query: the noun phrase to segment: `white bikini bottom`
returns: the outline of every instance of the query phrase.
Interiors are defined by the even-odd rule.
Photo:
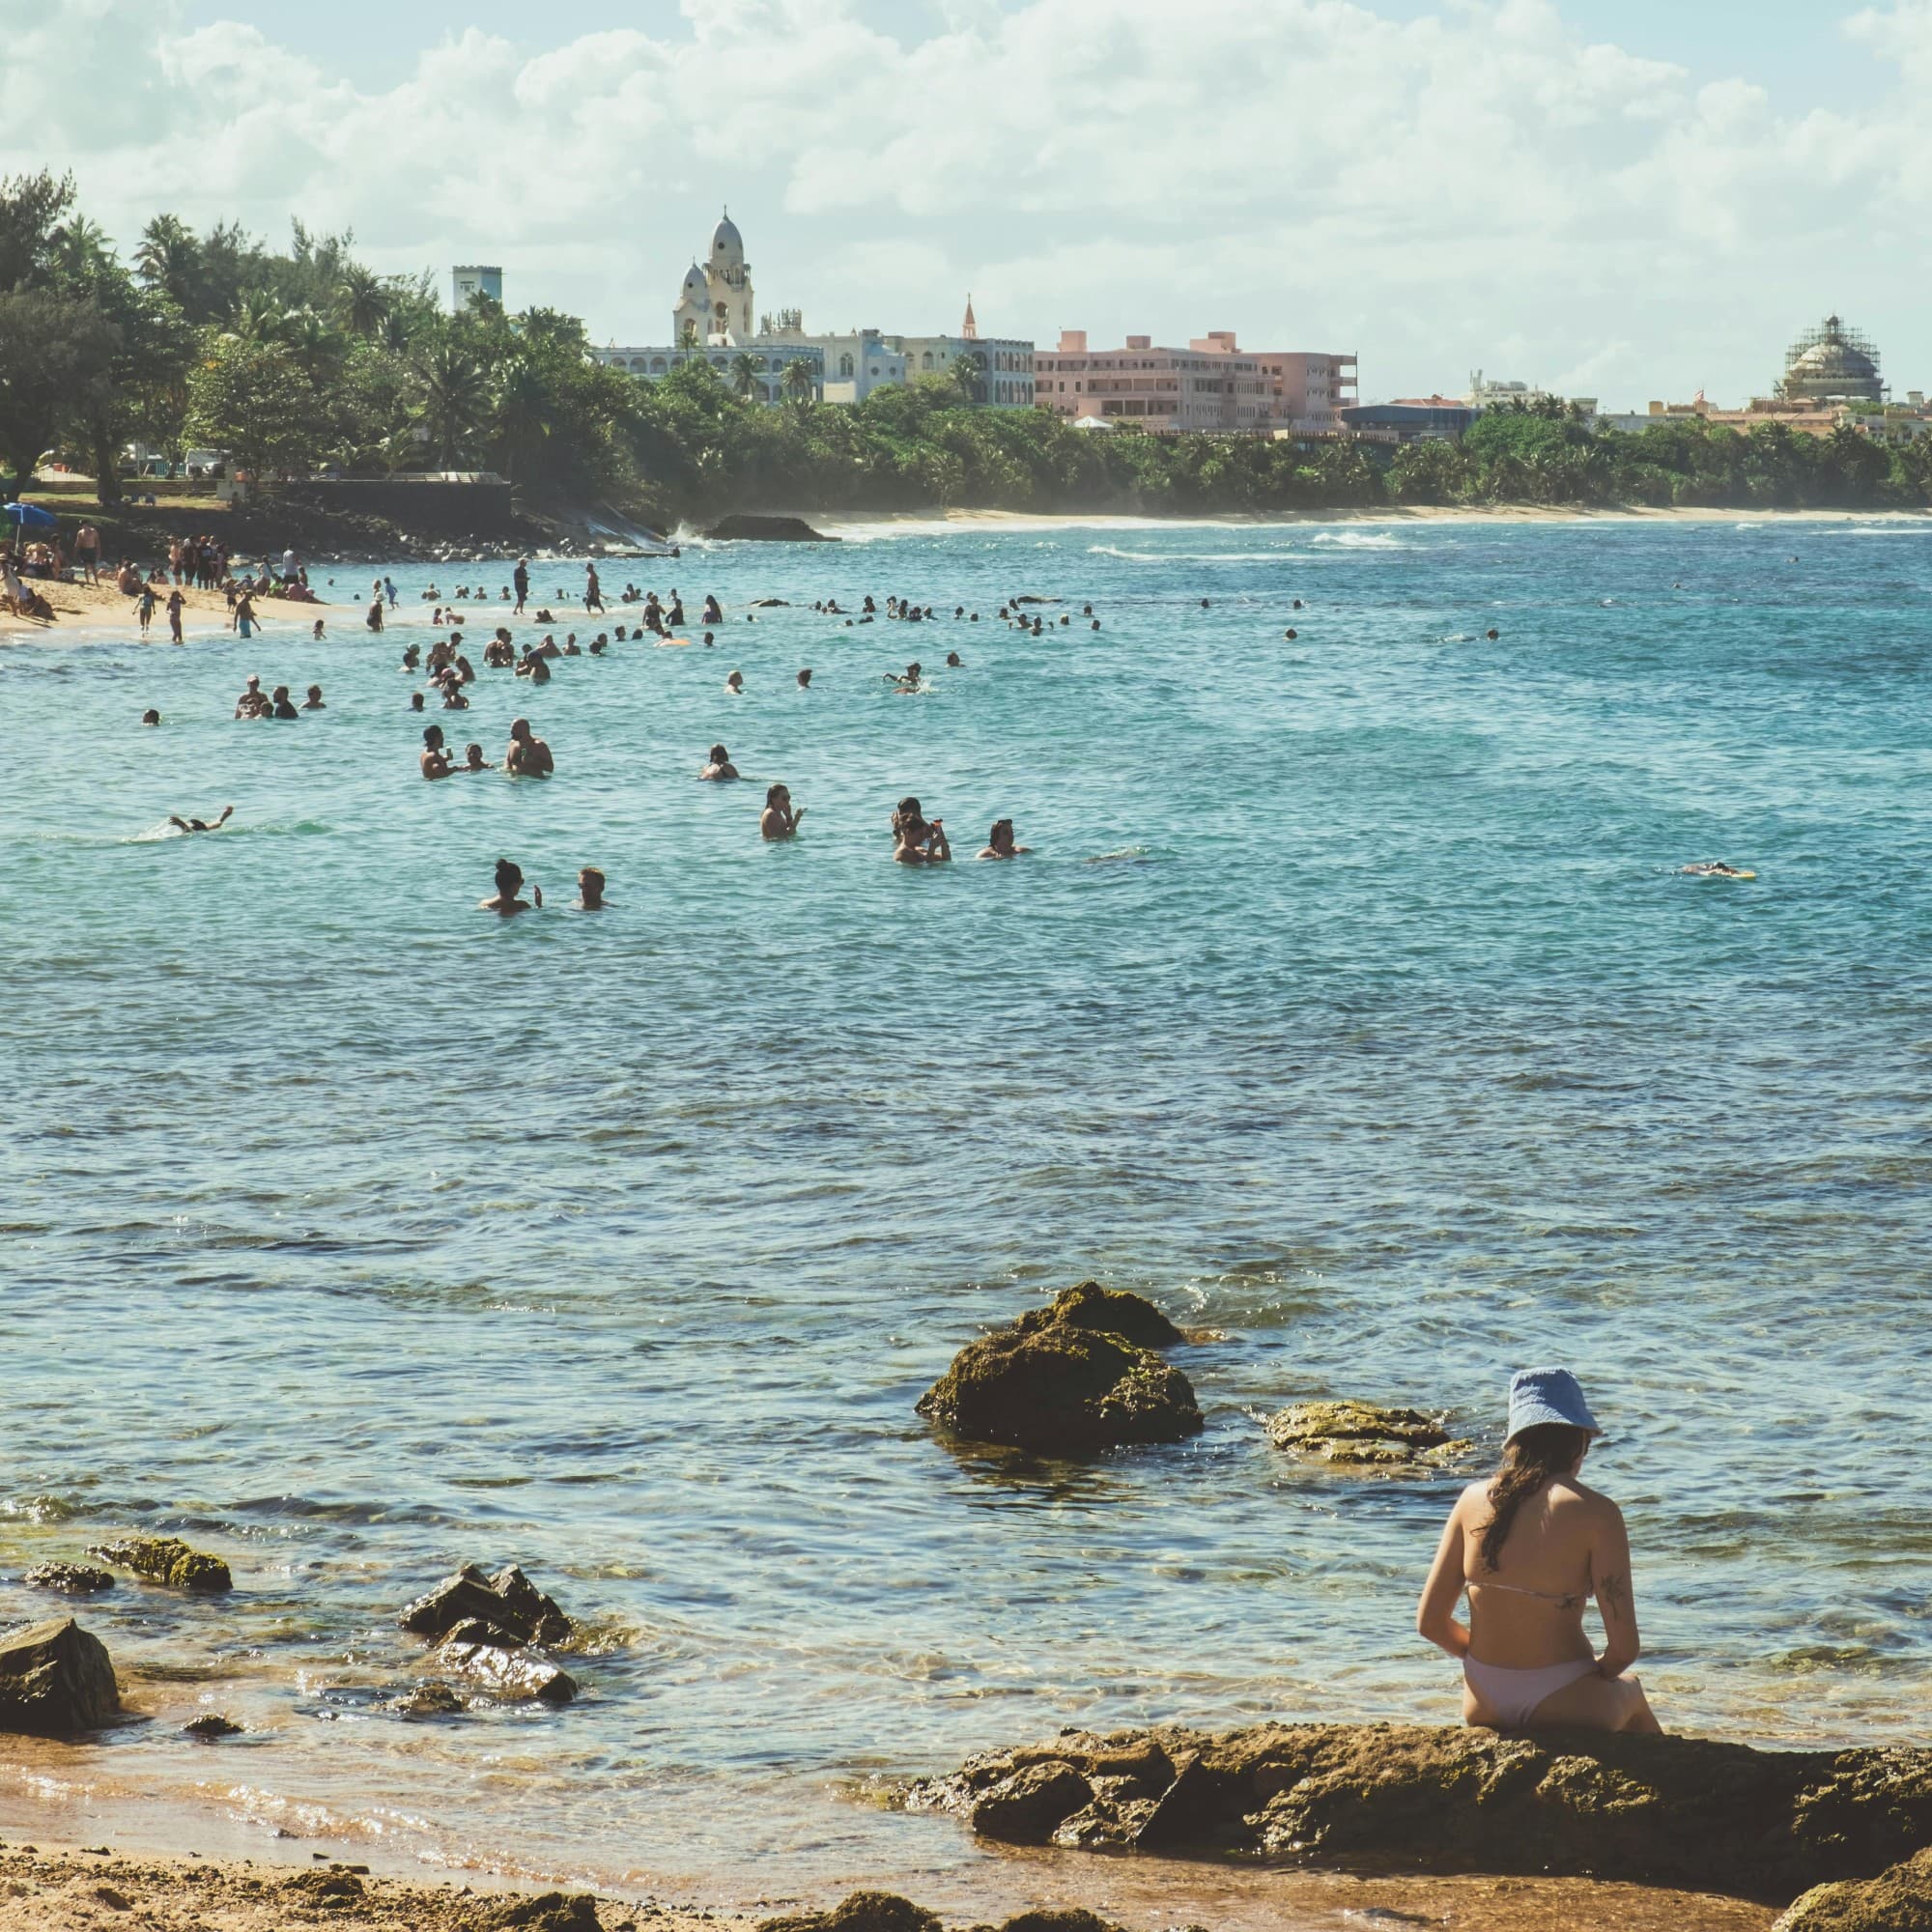
[[[1528,1724],[1536,1710],[1550,1696],[1598,1669],[1595,1660],[1576,1660],[1548,1666],[1524,1669],[1492,1665],[1464,1657],[1463,1667],[1465,1682],[1483,1706],[1507,1728],[1522,1728]]]

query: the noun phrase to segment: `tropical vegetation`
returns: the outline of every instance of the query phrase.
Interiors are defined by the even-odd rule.
[[[1546,401],[1488,412],[1458,440],[1401,445],[1082,431],[1042,412],[984,409],[985,363],[969,353],[948,375],[878,391],[855,407],[821,404],[808,364],[787,365],[776,408],[762,400],[764,369],[751,349],[730,353],[722,371],[696,357],[651,384],[598,364],[579,320],[542,307],[512,315],[481,297],[458,316],[443,312],[429,276],[379,275],[355,258],[353,235],[315,235],[298,221],[279,251],[227,222],[199,234],[171,213],[151,220],[126,256],[76,206],[73,181],[45,173],[0,182],[0,465],[17,492],[48,451],[96,475],[103,501],[119,496],[122,451],[140,444],[177,462],[204,447],[261,478],[487,469],[512,478],[534,505],[607,500],[647,521],[754,508],[897,510],[949,506],[1200,515],[1419,505],[1917,507],[1932,501],[1932,442],[1889,447],[1848,426],[1821,440],[1771,421],[1748,432],[1675,417],[1630,435],[1599,428]]]

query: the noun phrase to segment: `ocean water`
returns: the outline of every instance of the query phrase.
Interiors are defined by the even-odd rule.
[[[830,549],[724,547],[604,573],[727,605],[719,646],[567,660],[545,690],[486,670],[448,732],[499,757],[512,716],[530,715],[558,761],[554,782],[420,781],[397,639],[361,633],[362,568],[337,567],[330,641],[192,632],[189,649],[69,637],[0,648],[0,929],[7,937],[0,1133],[0,1620],[47,1612],[19,1573],[126,1528],[179,1533],[232,1559],[237,1594],[205,1604],[130,1584],[84,1608],[152,1719],[93,1747],[10,1747],[0,1798],[164,1803],[249,1842],[278,1832],[468,1867],[675,1886],[721,1902],[920,1870],[959,1896],[995,1882],[957,1824],[880,1809],[873,1782],[1075,1723],[1456,1717],[1454,1667],[1413,1636],[1413,1604],[1458,1475],[1361,1480],[1277,1455],[1259,1422],[1288,1401],[1336,1394],[1441,1408],[1491,1453],[1512,1368],[1572,1365],[1610,1431],[1589,1470],[1627,1509],[1651,1693],[1666,1725],[1775,1743],[1922,1737],[1932,1701],[1926,1287],[1932,1149],[1932,529],[1846,524],[889,526]],[[1197,1442],[1074,1464],[1031,1463],[936,1440],[912,1405],[965,1341],[1086,1275],[1141,1292],[1218,1338],[1179,1352],[1209,1419]],[[463,1560],[522,1563],[594,1630],[575,1707],[406,1722],[380,1702],[422,1674],[395,1610]],[[889,811],[908,790],[947,820],[962,863],[924,874],[890,865]],[[279,727],[230,719],[244,674],[327,690],[327,710]],[[544,914],[504,923],[476,910],[502,853],[547,889]],[[936,625],[846,627],[810,603],[930,602]],[[994,614],[1019,592],[1102,616],[1022,638]],[[810,814],[794,845],[758,840],[762,783],[782,778]],[[992,818],[1010,813],[1034,855],[1009,867],[969,862]],[[218,1751],[178,1734],[204,1708],[249,1726]],[[167,815],[233,805],[219,838],[164,837]],[[582,864],[610,873],[609,912],[566,910]],[[751,782],[695,782],[718,738]],[[1683,877],[1712,857],[1756,870],[1752,884]],[[919,657],[927,688],[894,696],[881,676]],[[411,624],[428,573],[397,569]],[[539,594],[582,578],[540,563]]]

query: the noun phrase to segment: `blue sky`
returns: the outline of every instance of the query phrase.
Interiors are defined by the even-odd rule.
[[[761,307],[803,306],[812,327],[951,327],[971,289],[983,327],[1050,341],[1062,327],[1177,340],[1230,327],[1251,347],[1353,349],[1370,396],[1461,389],[1475,366],[1632,405],[1695,391],[1733,401],[1770,385],[1788,336],[1836,307],[1878,339],[1896,388],[1932,385],[1921,240],[1932,223],[1932,0],[1749,7],[1649,0],[0,0],[0,35],[44,90],[34,114],[0,123],[0,170],[71,165],[90,207],[128,246],[156,208],[284,233],[288,216],[355,229],[362,253],[385,271],[501,260],[512,304],[546,303],[583,314],[596,340],[662,341],[678,279],[726,201],[746,233]]]

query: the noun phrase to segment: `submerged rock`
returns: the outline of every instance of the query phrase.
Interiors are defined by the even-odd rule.
[[[1014,1325],[1022,1333],[1033,1333],[1051,1325],[1058,1324],[1117,1335],[1138,1347],[1156,1350],[1182,1344],[1187,1337],[1155,1304],[1130,1292],[1110,1290],[1090,1279],[1062,1292],[1049,1306],[1025,1313]]]
[[[1026,1332],[1011,1327],[982,1338],[960,1351],[948,1371],[920,1400],[919,1410],[967,1439],[1051,1454],[1084,1454],[1118,1445],[1176,1442],[1201,1432],[1205,1425],[1193,1389],[1184,1374],[1116,1335],[1053,1322]]]
[[[492,1641],[515,1645],[536,1642],[554,1646],[569,1640],[575,1627],[554,1600],[538,1590],[520,1568],[509,1565],[491,1579],[476,1565],[467,1565],[404,1609],[398,1621],[402,1628],[423,1636],[448,1637],[462,1626],[474,1625],[491,1634],[487,1638],[476,1632],[466,1633],[466,1642]]]
[[[1297,1404],[1278,1413],[1265,1424],[1269,1440],[1275,1447],[1338,1463],[1378,1465],[1440,1463],[1469,1453],[1472,1443],[1453,1438],[1435,1418],[1411,1408],[1383,1408],[1350,1400]]]
[[[105,1647],[71,1618],[45,1621],[0,1640],[0,1732],[59,1737],[99,1728],[112,1720],[120,1709],[115,1674]]]
[[[406,1718],[428,1718],[459,1715],[468,1709],[468,1701],[447,1685],[438,1682],[431,1682],[416,1687],[388,1702],[387,1707]]]
[[[242,1734],[243,1727],[223,1716],[209,1714],[194,1719],[184,1726],[185,1733],[203,1741],[213,1741],[225,1737]]]
[[[113,1588],[116,1581],[110,1573],[94,1567],[56,1560],[29,1570],[23,1579],[27,1584],[71,1595],[94,1594]]]
[[[1819,1886],[1804,1893],[1776,1922],[1772,1932],[1922,1932],[1932,1924],[1932,1849],[1928,1849],[1868,1880],[1842,1881]]]
[[[1912,1855],[1932,1844],[1932,1747],[1775,1752],[1693,1738],[1567,1733],[1518,1738],[1461,1728],[1297,1724],[1215,1734],[1166,1729],[1103,1737],[1072,1733],[1037,1747],[976,1758],[952,1778],[913,1786],[909,1805],[961,1809],[981,1833],[1075,1847],[1254,1858],[1332,1867],[1593,1876],[1776,1899],[1827,1882],[1876,1876],[1902,1899],[1927,1876]],[[1866,1931],[1867,1920],[1814,1917],[1793,1932]],[[1806,1910],[1850,1909],[1835,1897]]]
[[[107,1562],[118,1564],[150,1580],[196,1594],[220,1594],[232,1589],[232,1576],[225,1560],[195,1550],[178,1538],[133,1537],[95,1547],[91,1552]]]
[[[579,1687],[563,1669],[542,1657],[497,1640],[465,1641],[460,1631],[430,1653],[429,1663],[438,1670],[469,1680],[506,1701],[540,1701],[554,1707],[573,1701]]]

